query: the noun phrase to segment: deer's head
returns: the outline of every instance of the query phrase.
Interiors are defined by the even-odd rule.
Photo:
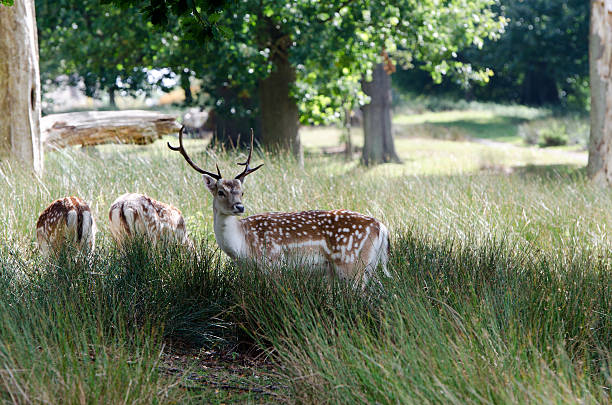
[[[263,164],[253,168],[250,167],[250,163],[253,146],[253,133],[251,137],[251,145],[248,156],[247,161],[237,164],[245,166],[244,170],[233,179],[223,179],[218,166],[216,164],[217,174],[208,172],[198,167],[190,158],[184,148],[182,140],[184,126],[179,130],[179,147],[173,147],[168,142],[168,147],[174,151],[178,151],[192,168],[203,175],[206,186],[213,196],[213,209],[218,212],[224,215],[240,215],[244,213],[244,206],[242,202],[243,191],[242,188],[246,176],[259,169]]]

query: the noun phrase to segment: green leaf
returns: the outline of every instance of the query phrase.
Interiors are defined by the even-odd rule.
[[[217,28],[224,38],[228,39],[230,40],[234,38],[234,33],[230,27],[223,25],[217,25]]]
[[[220,19],[222,15],[221,13],[219,13],[209,14],[208,19],[209,23],[213,25],[217,23]]]

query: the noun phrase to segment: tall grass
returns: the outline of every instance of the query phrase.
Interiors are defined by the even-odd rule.
[[[461,164],[440,168],[425,155],[407,154],[405,164],[367,169],[337,160],[311,156],[300,169],[290,157],[256,156],[267,165],[246,181],[247,212],[343,207],[376,216],[388,224],[392,234],[391,278],[364,294],[310,270],[288,266],[279,274],[268,275],[248,266],[230,263],[216,248],[213,237],[211,200],[199,179],[178,157],[159,143],[145,148],[102,146],[93,155],[76,150],[47,153],[45,178],[38,179],[9,162],[0,163],[0,399],[7,402],[90,403],[184,402],[194,398],[181,384],[181,376],[162,373],[168,346],[212,348],[248,343],[269,354],[289,389],[279,399],[302,402],[442,403],[610,402],[612,338],[612,284],[610,236],[612,194],[607,190],[593,187],[573,165],[542,166],[554,162],[555,154],[535,155],[529,149],[513,148],[519,159],[529,156],[532,166],[517,167],[511,175],[474,171],[471,159],[506,160],[508,152],[479,145],[476,153],[464,144],[440,143],[440,151]],[[190,233],[199,243],[195,253],[174,246],[151,246],[140,240],[119,251],[108,238],[107,208],[123,192],[143,192],[182,209]],[[91,204],[101,232],[93,258],[74,257],[69,250],[50,262],[39,258],[34,245],[34,225],[38,214],[52,199],[76,193]],[[211,168],[218,159],[223,174],[236,172],[240,154],[207,152],[197,140],[186,145],[200,165]]]
[[[161,378],[158,369],[165,342],[180,340],[196,345],[212,345],[223,338],[223,321],[212,321],[224,306],[224,300],[231,290],[231,272],[221,271],[217,255],[203,247],[198,258],[182,251],[176,245],[155,249],[140,240],[122,251],[103,249],[89,259],[77,256],[69,249],[51,262],[21,262],[5,250],[0,260],[2,290],[0,302],[0,396],[17,403],[39,402],[62,403],[151,403],[169,397],[171,384]]]
[[[251,281],[257,288],[242,290],[242,307],[255,336],[272,345],[275,354],[294,383],[295,396],[303,402],[366,403],[509,403],[544,402],[565,403],[609,401],[612,322],[610,257],[575,257],[570,263],[544,258],[537,254],[513,252],[505,242],[490,240],[477,246],[451,242],[440,244],[409,231],[395,245],[393,261],[396,276],[387,282],[381,296],[372,298],[338,286],[334,289],[308,278],[288,276],[269,287],[255,278]]]

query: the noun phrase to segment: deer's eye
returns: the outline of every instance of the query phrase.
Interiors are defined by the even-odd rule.
[[[218,195],[222,197],[225,196],[224,192],[220,190],[218,191]]]

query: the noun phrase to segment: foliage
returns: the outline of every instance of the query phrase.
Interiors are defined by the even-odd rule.
[[[396,53],[404,62],[416,58],[427,61],[426,68],[437,80],[452,70],[484,79],[489,76],[486,71],[472,71],[468,65],[458,60],[456,51],[468,44],[482,45],[484,38],[495,38],[504,27],[504,20],[496,18],[491,10],[492,0],[467,1],[463,0],[450,0],[440,4],[435,1],[396,0],[385,3],[374,1],[355,2],[339,0],[328,2],[313,2],[304,0],[284,1],[263,1],[248,0],[235,3],[193,3],[209,23],[217,24],[219,31],[227,35],[206,35],[207,46],[203,46],[203,39],[198,36],[202,26],[200,18],[186,18],[186,13],[179,13],[180,48],[175,52],[182,61],[183,67],[204,79],[205,90],[213,96],[211,100],[222,112],[242,118],[247,118],[257,114],[257,84],[275,69],[279,59],[288,59],[298,75],[292,95],[299,101],[302,122],[317,123],[340,119],[342,106],[367,102],[359,87],[362,76],[368,77],[383,50]],[[171,20],[175,13],[172,8],[163,8],[164,17],[157,20]],[[195,58],[183,58],[181,54],[192,54],[195,48],[200,55]],[[142,5],[142,2],[117,0],[119,4]],[[154,8],[160,2],[153,2]]]
[[[38,34],[40,45],[41,82],[49,84],[54,82],[60,75],[67,75],[71,84],[77,84],[82,80],[84,84],[85,95],[100,98],[100,92],[107,91],[111,93],[111,100],[115,92],[126,94],[134,94],[150,88],[147,71],[153,67],[162,67],[160,56],[172,37],[155,31],[152,24],[147,22],[134,7],[122,9],[108,5],[101,5],[98,0],[86,0],[81,2],[36,0]]]
[[[539,143],[538,143],[540,147],[550,147],[567,145],[569,138],[564,125],[554,126],[543,131],[540,137]]]
[[[585,108],[588,104],[588,54],[589,2],[574,0],[561,2],[554,0],[501,0],[495,10],[507,17],[509,22],[505,32],[495,44],[487,40],[482,48],[468,47],[459,50],[459,59],[470,63],[477,68],[489,67],[495,72],[487,86],[471,85],[467,87],[465,82],[455,82],[452,77],[440,86],[434,86],[425,75],[417,72],[401,72],[395,77],[397,85],[417,91],[454,93],[487,100],[508,101],[532,104],[561,104],[571,107]]]
[[[569,139],[566,129],[565,125],[561,124],[556,124],[541,131],[540,138],[538,143],[540,147],[562,146],[567,144]]]
[[[179,74],[184,88],[189,86],[189,76],[202,79],[201,102],[214,108],[219,117],[257,130],[260,125],[258,88],[282,60],[288,60],[297,75],[291,93],[298,104],[301,123],[319,124],[342,120],[343,112],[368,102],[360,87],[361,78],[367,78],[374,63],[379,63],[381,51],[386,50],[402,63],[409,64],[414,58],[427,61],[425,68],[437,81],[450,72],[473,79],[488,80],[489,70],[476,70],[458,59],[456,51],[471,44],[481,46],[485,38],[496,39],[506,22],[491,11],[493,0],[450,0],[441,5],[434,1],[396,0],[390,3],[337,1],[324,3],[307,1],[267,2],[252,1],[228,2],[167,2],[113,1],[123,9],[95,1],[72,3],[39,0],[38,5],[42,82],[51,83],[60,75],[67,75],[73,85],[83,79],[86,94],[99,97],[101,91],[108,91],[112,102],[116,92],[131,94],[149,90],[153,84],[149,70],[165,68],[166,75],[158,75],[156,84],[164,87],[164,78]],[[150,22],[138,12],[144,11]]]
[[[518,84],[521,92],[517,101],[530,104],[553,103],[562,98],[567,99],[568,95],[581,97],[580,89],[588,84],[588,51],[589,3],[578,0],[560,2],[549,0],[511,1],[502,2],[501,11],[511,20],[507,34],[489,54],[475,53],[476,63],[491,64],[500,75]],[[466,57],[471,60],[469,52]]]
[[[113,3],[123,8],[134,7],[141,11],[150,21],[153,24],[172,31],[171,25],[176,23],[177,18],[181,24],[187,22],[195,22],[198,26],[191,26],[191,28],[183,33],[191,39],[195,39],[202,45],[206,44],[214,38],[223,37],[231,37],[232,33],[227,27],[219,24],[219,17],[218,13],[225,8],[231,8],[235,6],[238,0],[199,0],[195,1],[179,0],[152,0],[148,1],[136,0],[104,0],[105,3]]]

